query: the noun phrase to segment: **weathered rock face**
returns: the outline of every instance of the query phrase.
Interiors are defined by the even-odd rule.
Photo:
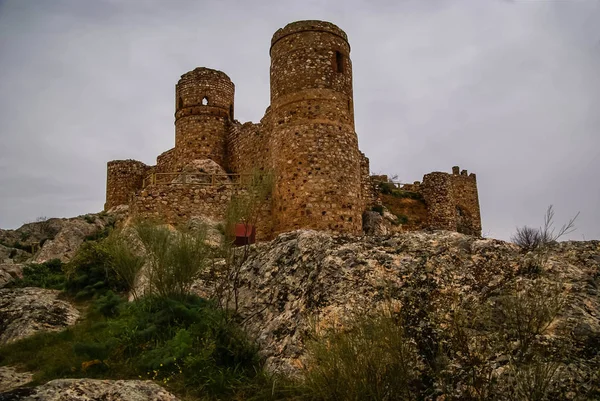
[[[0,264],[15,263],[25,263],[29,262],[40,263],[54,259],[59,259],[64,262],[69,261],[86,238],[102,230],[108,225],[121,221],[127,217],[127,210],[118,209],[109,214],[90,214],[67,219],[63,218],[40,219],[39,221],[25,224],[16,230],[0,230]]]
[[[48,239],[43,245],[39,253],[38,252],[32,260],[36,263],[42,263],[49,260],[55,259],[59,259],[63,262],[69,261],[75,254],[77,250],[87,236],[91,235],[105,227],[107,221],[94,217],[90,217],[86,219],[68,219],[58,232],[52,239]]]
[[[380,308],[398,308],[413,307],[431,311],[445,311],[456,301],[466,300],[476,303],[509,283],[521,278],[520,270],[526,257],[516,245],[493,239],[481,239],[450,232],[414,232],[385,237],[341,237],[313,231],[297,231],[281,235],[271,243],[258,245],[242,268],[240,286],[241,310],[247,321],[247,329],[256,336],[272,369],[292,373],[304,364],[304,341],[312,326],[323,327],[342,324],[357,313],[372,312]],[[553,247],[543,280],[562,284],[567,301],[556,327],[575,321],[579,329],[577,341],[595,344],[600,340],[600,307],[598,299],[600,241],[568,242]]]
[[[14,367],[8,366],[0,366],[0,393],[5,392],[24,385],[32,381],[33,375],[31,372],[18,372]],[[3,399],[2,394],[0,394],[0,401],[4,400]]]
[[[60,292],[55,290],[28,287],[15,289],[0,289],[0,344],[4,344],[21,339],[41,331],[59,331],[76,322],[80,316],[79,311],[68,303],[57,298]]]
[[[21,389],[8,393],[0,394],[0,400],[21,400],[26,401],[30,400],[43,401],[88,401],[93,400],[116,401],[177,401],[179,399],[158,385],[150,381],[120,380],[66,379],[59,379],[31,389]]]
[[[0,264],[0,288],[4,287],[10,282],[18,278],[22,278],[23,264],[9,263]]]

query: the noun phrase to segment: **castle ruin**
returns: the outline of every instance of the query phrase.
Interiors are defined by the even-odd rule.
[[[182,75],[175,89],[175,147],[159,155],[155,167],[133,160],[108,161],[105,211],[126,203],[133,215],[158,218],[169,223],[182,223],[195,215],[223,221],[228,203],[233,196],[244,192],[243,178],[257,171],[272,172],[274,176],[273,190],[256,224],[256,238],[267,241],[280,233],[302,228],[354,234],[363,233],[363,213],[382,203],[378,181],[369,175],[369,160],[359,149],[355,130],[350,49],[346,33],[332,23],[321,21],[297,21],[276,31],[271,41],[270,105],[259,123],[241,123],[233,118],[235,85],[224,72],[200,67]],[[393,193],[411,193],[421,200],[423,212],[417,228],[428,227],[481,235],[481,226],[476,178],[455,167],[452,174],[436,172],[425,175],[422,182],[401,186]]]

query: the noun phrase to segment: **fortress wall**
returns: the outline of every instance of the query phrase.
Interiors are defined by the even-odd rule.
[[[142,188],[143,181],[150,167],[140,161],[129,159],[127,160],[116,160],[107,162],[107,175],[106,202],[103,209],[107,210],[117,205],[128,204],[131,198],[136,191]]]
[[[456,174],[452,175],[453,194],[457,216],[457,225],[456,230],[461,233],[469,235],[481,236],[482,229],[478,196],[478,192],[475,174],[467,175],[467,171],[463,170],[460,175]]]
[[[156,173],[168,173],[177,171],[176,162],[176,150],[177,149],[173,148],[161,154],[157,157]]]
[[[435,229],[441,229],[460,232],[464,234],[481,236],[481,221],[477,189],[476,178],[475,174],[468,175],[465,169],[459,175],[459,168],[455,166],[452,174],[440,172],[435,172],[425,175],[420,186],[420,191],[423,195],[426,203],[429,215],[428,227]]]
[[[229,186],[212,187],[181,184],[173,184],[166,186],[162,185],[154,186],[149,186],[135,195],[130,204],[131,211],[133,215],[145,218],[155,218],[170,224],[179,224],[187,222],[193,216],[203,216],[218,221],[224,221],[227,208],[232,196],[243,196],[246,190]],[[264,240],[272,239],[272,226],[270,216],[270,199],[259,209],[257,225],[257,239]]]
[[[274,221],[276,233],[301,228],[308,228],[341,232],[359,233],[363,227],[361,219],[363,204],[361,194],[359,160],[356,135],[335,125],[311,123],[279,127],[273,139],[274,161],[277,167],[276,174],[277,182],[274,195]]]
[[[369,160],[364,153],[360,152],[360,162],[361,182],[362,198],[364,203],[363,210],[370,209],[370,206],[375,205],[378,199],[378,192],[376,186],[373,182],[370,175],[370,169]]]
[[[256,169],[262,171],[267,171],[271,170],[271,158],[269,133],[260,123],[256,124],[248,122],[244,124],[236,124],[232,126],[229,132],[227,149],[228,169],[233,172],[244,174],[250,174]]]
[[[423,176],[421,190],[428,209],[428,228],[446,230],[452,231],[456,231],[456,212],[453,192],[452,177],[450,174],[442,172],[432,172]]]

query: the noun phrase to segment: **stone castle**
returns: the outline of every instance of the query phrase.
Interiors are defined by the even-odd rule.
[[[223,221],[229,199],[244,192],[243,178],[258,171],[273,173],[274,182],[272,193],[261,210],[256,226],[256,238],[267,240],[280,233],[302,228],[356,234],[363,233],[363,214],[382,204],[377,178],[370,176],[369,160],[359,149],[355,130],[350,47],[346,33],[332,23],[321,21],[297,21],[276,31],[271,41],[270,54],[270,105],[259,123],[241,123],[234,119],[234,84],[224,72],[200,67],[182,75],[175,89],[175,147],[159,155],[155,167],[133,160],[108,161],[105,211],[125,203],[134,216],[157,217],[169,223],[181,223],[195,215]],[[421,222],[413,227],[451,230],[481,236],[481,226],[476,177],[455,167],[452,174],[436,172],[425,175],[422,181],[398,187],[394,194],[412,193],[422,204]],[[409,206],[404,220],[411,219]]]

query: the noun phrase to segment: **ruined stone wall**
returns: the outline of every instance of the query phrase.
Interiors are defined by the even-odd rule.
[[[204,68],[197,68],[181,76],[176,86],[175,140],[176,158],[177,169],[196,159],[210,159],[222,166],[225,166],[226,138],[233,118],[234,98],[234,85],[226,74],[220,71]]]
[[[261,123],[257,124],[249,122],[242,125],[238,123],[232,125],[228,136],[227,153],[227,165],[229,170],[236,173],[247,174],[252,173],[255,169],[266,172],[272,169],[272,160],[270,148],[269,130],[265,130]]]
[[[426,202],[429,216],[428,227],[435,229],[441,229],[460,232],[465,234],[481,236],[481,222],[476,180],[475,174],[467,175],[466,169],[459,175],[459,168],[454,166],[452,174],[440,172],[435,172],[425,175],[419,189]]]
[[[178,171],[177,167],[176,150],[177,149],[173,148],[165,152],[164,152],[157,157],[157,164],[155,170],[158,173],[167,173],[174,172]]]
[[[369,160],[364,153],[360,152],[360,160],[361,182],[361,186],[363,205],[363,210],[371,209],[370,207],[378,203],[378,193],[376,185],[372,180],[370,174],[370,169]]]
[[[202,216],[218,221],[224,221],[227,208],[233,196],[243,196],[247,192],[242,188],[228,185],[218,186],[203,186],[184,184],[172,184],[168,185],[151,185],[140,191],[134,196],[130,204],[132,215],[148,218],[155,218],[170,224],[181,224],[196,216]],[[256,223],[258,240],[272,240],[272,222],[270,218],[270,199],[265,204],[260,206],[258,213],[258,219]]]
[[[129,160],[116,160],[107,162],[107,175],[106,202],[103,209],[107,210],[118,205],[128,204],[131,198],[136,191],[142,188],[143,181],[150,167],[140,161],[128,159]]]
[[[273,203],[274,229],[276,233],[302,228],[353,233],[359,233],[362,228],[361,218],[364,204],[361,185],[361,156],[358,149],[358,142],[354,127],[352,99],[352,76],[349,45],[345,33],[335,25],[320,21],[300,21],[288,25],[274,34],[271,49],[271,105],[268,119],[272,132],[272,146],[273,164],[276,176]]]

